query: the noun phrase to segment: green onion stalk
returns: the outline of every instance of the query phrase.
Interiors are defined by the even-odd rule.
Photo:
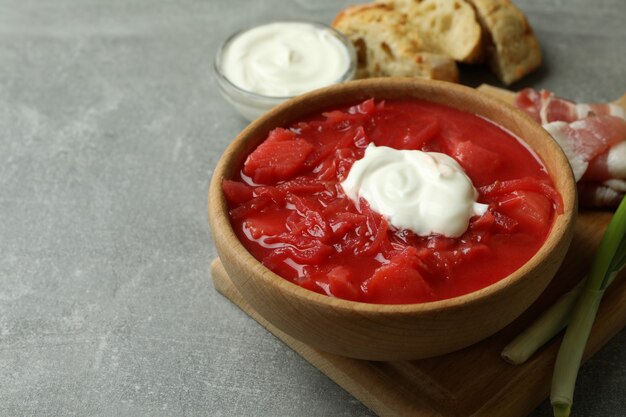
[[[613,217],[604,235],[592,262],[588,278],[583,286],[577,299],[564,337],[557,356],[553,378],[550,398],[555,417],[569,417],[573,400],[574,388],[581,361],[597,312],[602,297],[607,287],[626,263],[626,199],[623,199]]]
[[[569,291],[562,295],[551,307],[546,310],[527,328],[502,349],[501,356],[504,360],[514,365],[520,365],[524,363],[540,348],[564,329],[569,324],[572,311],[586,281],[586,277]],[[617,274],[613,274],[613,278],[609,282],[609,287]]]
[[[571,313],[577,298],[582,290],[585,280],[583,280],[573,288],[563,295],[535,321],[531,325],[508,344],[504,348],[501,353],[501,357],[506,361],[514,365],[519,365],[525,362],[540,348],[567,326],[569,322]]]

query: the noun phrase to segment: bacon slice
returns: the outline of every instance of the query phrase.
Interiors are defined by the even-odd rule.
[[[524,89],[516,96],[515,104],[539,123],[548,131],[561,147],[569,160],[575,177],[579,184],[579,201],[582,206],[617,206],[626,193],[626,108],[607,103],[582,104],[561,98],[546,90]]]
[[[569,123],[562,121],[557,121],[545,124],[544,128],[548,131],[561,147],[570,161],[576,181],[580,180],[588,169],[589,162],[605,152],[613,145],[626,139],[626,121],[618,117],[606,115],[590,117]],[[602,172],[604,168],[596,167],[597,172]],[[615,167],[614,170],[621,170],[622,167]],[[601,160],[597,163],[601,164]]]
[[[616,178],[622,178],[626,179],[626,139],[611,146],[608,151],[600,155],[591,161],[587,170],[584,175],[583,180],[586,181],[604,181]]]
[[[619,117],[626,120],[626,110],[622,107],[607,103],[592,103],[590,104],[578,103],[555,96],[552,92],[545,90],[538,91],[528,88],[518,92],[515,103],[517,107],[523,110],[539,123],[545,124],[557,121],[571,122],[584,119],[591,116],[598,116],[607,115]]]
[[[526,112],[530,116],[538,123],[541,123],[540,110],[542,105],[542,101],[541,96],[539,92],[531,88],[527,88],[520,91],[517,95],[515,99],[515,105],[520,109]]]

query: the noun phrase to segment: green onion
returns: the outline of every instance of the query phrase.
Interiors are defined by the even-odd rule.
[[[569,324],[571,313],[586,281],[586,277],[569,291],[564,294],[525,330],[502,349],[501,357],[510,364],[517,365],[525,363],[538,349],[544,345],[555,336]],[[614,281],[611,278],[609,285]]]
[[[537,350],[551,339],[568,325],[571,312],[584,284],[584,279],[572,289],[563,295],[531,325],[507,345],[502,349],[501,355],[504,360],[514,365],[519,365],[523,363],[534,354]]]
[[[589,276],[577,300],[568,326],[557,356],[552,382],[551,401],[554,417],[566,417],[570,415],[575,383],[584,350],[603,294],[609,284],[626,263],[626,199],[623,199],[612,219],[604,235],[592,262]]]

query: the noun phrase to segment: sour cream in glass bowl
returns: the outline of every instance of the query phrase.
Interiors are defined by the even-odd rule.
[[[214,61],[214,72],[221,94],[248,120],[252,120],[286,100],[306,92],[353,79],[356,68],[356,54],[351,42],[335,29],[319,23],[291,21],[283,21],[265,24],[237,32],[225,41],[218,51]]]

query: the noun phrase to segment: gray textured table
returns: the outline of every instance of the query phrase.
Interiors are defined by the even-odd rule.
[[[209,262],[215,255],[206,220],[206,196],[209,177],[222,150],[245,124],[219,96],[211,77],[211,59],[219,43],[237,28],[278,17],[305,18],[328,22],[347,1],[230,0],[210,1],[99,0],[0,0],[0,416],[369,416],[373,414],[214,291],[209,278]],[[626,90],[626,0],[520,1],[538,34],[546,60],[545,68],[520,84],[551,88],[566,96],[590,100],[614,99]],[[621,333],[581,371],[575,409],[577,416],[623,416],[626,405],[626,332]],[[493,80],[482,70],[470,69],[463,80],[470,83]],[[532,416],[549,416],[545,402]]]

